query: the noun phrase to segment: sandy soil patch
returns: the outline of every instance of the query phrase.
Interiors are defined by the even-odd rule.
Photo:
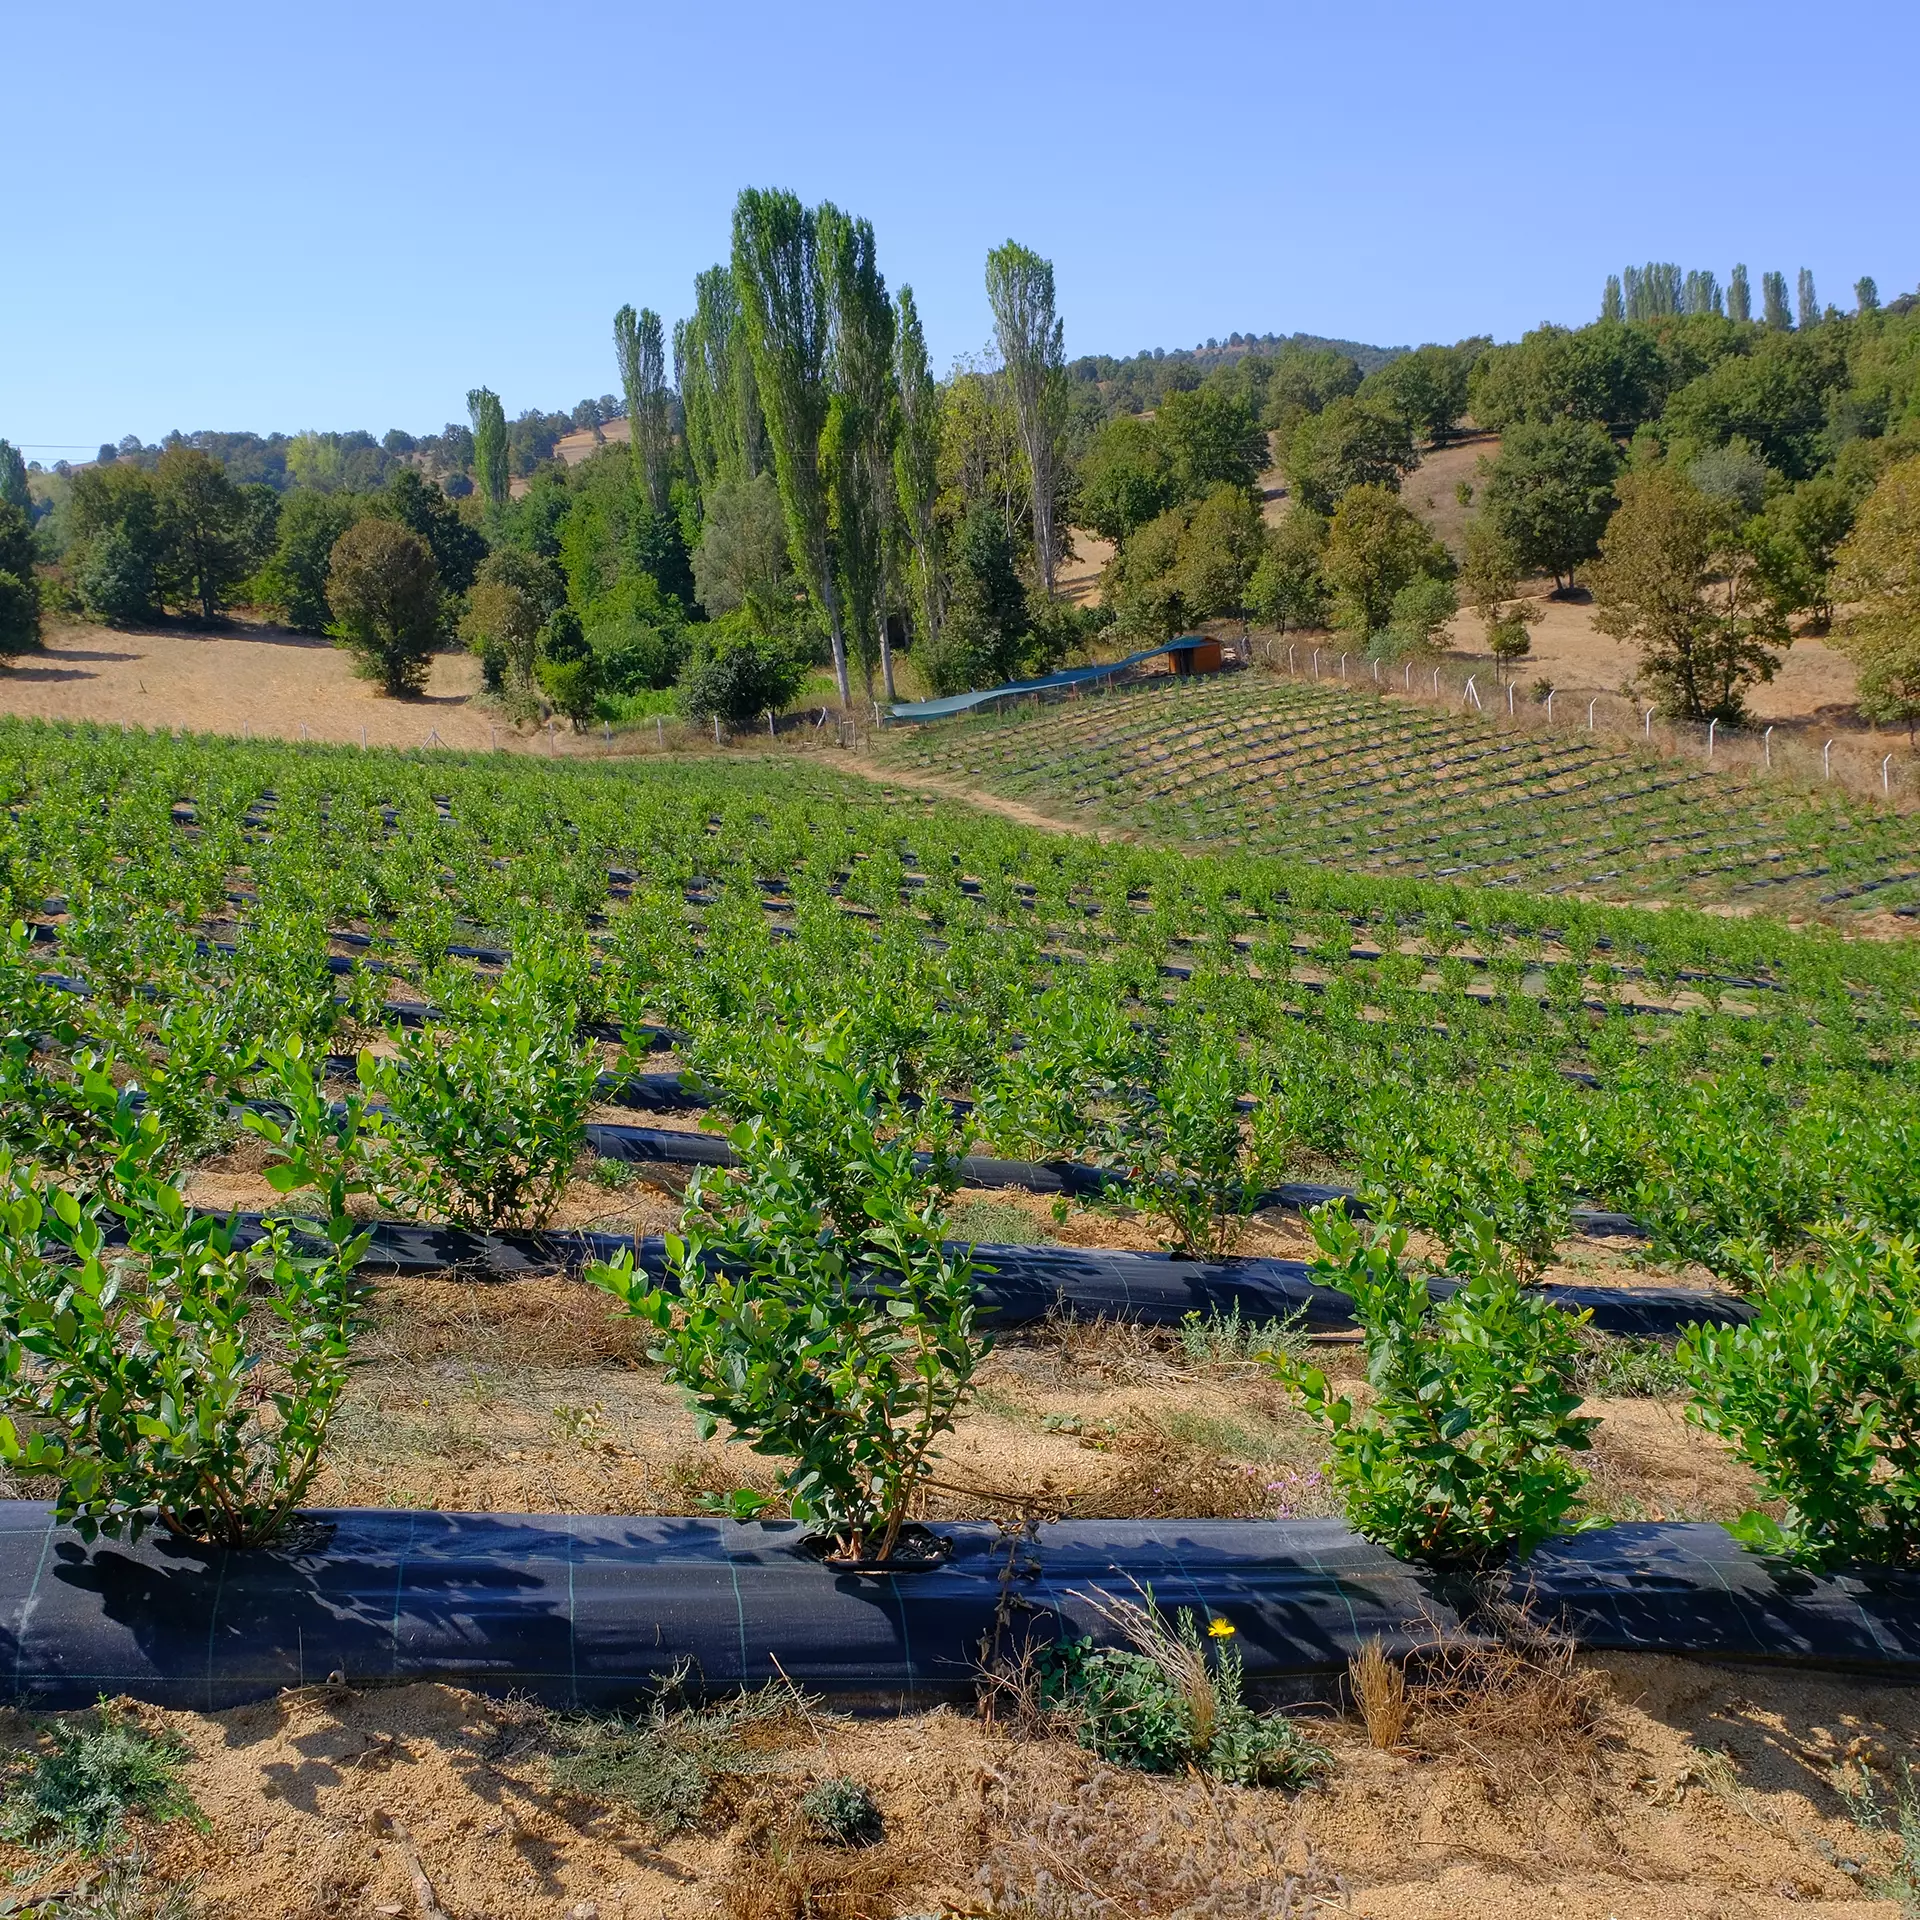
[[[435,657],[426,694],[417,699],[392,701],[353,673],[349,656],[330,642],[269,625],[237,622],[204,635],[183,627],[127,631],[87,625],[50,626],[44,649],[0,669],[0,710],[26,717],[221,734],[273,736],[375,746],[420,747],[436,732],[442,745],[472,749],[498,744],[546,748],[545,738],[522,739],[508,723],[476,705],[480,663],[462,652]]]

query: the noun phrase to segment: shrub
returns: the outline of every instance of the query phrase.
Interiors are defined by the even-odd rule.
[[[488,1228],[544,1220],[566,1188],[598,1087],[599,1063],[594,1047],[577,1039],[577,984],[563,958],[528,936],[491,992],[467,969],[452,965],[435,976],[431,985],[444,1017],[429,1028],[391,1033],[398,1057],[359,1056],[359,1080],[387,1103],[378,1125],[394,1152],[386,1184],[407,1205],[436,1211],[457,1222]]]
[[[680,683],[681,707],[686,717],[699,723],[717,718],[728,728],[744,730],[758,723],[767,712],[781,713],[804,686],[807,672],[776,641],[743,635],[714,650],[697,652]]]
[[[668,1259],[677,1295],[640,1284],[629,1256],[587,1274],[659,1331],[652,1354],[694,1398],[707,1437],[723,1422],[756,1452],[786,1462],[779,1481],[796,1517],[821,1527],[839,1557],[882,1561],[892,1553],[910,1502],[928,1472],[939,1437],[950,1429],[988,1344],[975,1332],[974,1266],[945,1247],[944,1203],[953,1188],[952,1155],[943,1150],[930,1169],[916,1161],[912,1121],[874,1073],[851,1064],[846,1037],[835,1032],[819,1042],[772,1034],[761,1047],[758,1083],[742,1074],[720,1091],[729,1111],[748,1116],[728,1135],[741,1164],[712,1183],[696,1177],[679,1233],[667,1238]],[[727,1508],[744,1518],[767,1503],[743,1492]]]
[[[1177,1773],[1191,1767],[1235,1785],[1299,1789],[1326,1769],[1330,1756],[1281,1713],[1255,1713],[1243,1699],[1243,1666],[1231,1622],[1212,1620],[1204,1643],[1191,1610],[1180,1608],[1170,1627],[1158,1613],[1149,1590],[1145,1607],[1121,1600],[1100,1606],[1133,1644],[1125,1648],[1099,1648],[1086,1638],[1059,1643],[1043,1651],[1039,1667],[1039,1703],[1068,1721],[1081,1745],[1105,1760],[1155,1773]]]
[[[158,611],[158,585],[155,570],[146,552],[122,528],[110,527],[91,543],[79,569],[77,585],[87,612],[111,624],[127,624],[154,617]]]
[[[577,730],[594,715],[600,684],[600,663],[584,634],[577,612],[563,605],[549,618],[541,644],[541,656],[536,671],[539,682],[557,711],[569,719]]]
[[[1201,1030],[1175,1035],[1155,1063],[1150,1084],[1123,1100],[1105,1131],[1107,1144],[1101,1158],[1121,1174],[1120,1198],[1128,1205],[1167,1221],[1173,1246],[1181,1250],[1225,1254],[1268,1184],[1284,1169],[1293,1142],[1285,1111],[1268,1081],[1253,1071],[1233,1036]],[[1252,1114],[1243,1113],[1241,1101],[1251,1097]]]
[[[1729,1440],[1786,1510],[1782,1520],[1748,1512],[1732,1530],[1751,1543],[1818,1567],[1849,1560],[1904,1565],[1920,1562],[1920,1250],[1914,1236],[1884,1237],[1867,1228],[1837,1225],[1822,1228],[1825,1261],[1797,1261],[1765,1278],[1755,1255],[1756,1313],[1750,1324],[1731,1328],[1696,1327],[1676,1354],[1695,1395],[1692,1418]]]
[[[258,1245],[242,1247],[233,1224],[195,1213],[150,1168],[164,1141],[156,1122],[122,1102],[112,1113],[120,1151],[106,1186],[127,1244],[108,1250],[100,1202],[49,1184],[36,1172],[0,1161],[0,1404],[32,1421],[26,1437],[0,1415],[0,1458],[21,1471],[58,1475],[57,1515],[84,1536],[136,1534],[155,1517],[174,1535],[233,1546],[261,1545],[283,1531],[318,1468],[327,1430],[345,1387],[361,1299],[353,1275],[368,1242],[345,1213],[343,1181],[307,1152],[274,1183],[319,1181],[330,1189],[327,1221],[297,1244],[289,1221],[270,1220]],[[282,1089],[314,1138],[326,1107],[309,1075]]]
[[[37,583],[31,578],[23,579],[8,571],[0,571],[0,659],[9,658],[38,646],[40,638],[40,599]]]
[[[58,1719],[47,1730],[47,1746],[30,1756],[10,1780],[0,1812],[0,1840],[50,1853],[74,1851],[97,1856],[122,1843],[129,1812],[156,1823],[181,1818],[203,1824],[198,1808],[178,1777],[187,1750],[172,1736],[150,1737],[126,1714],[103,1701],[89,1724]]]
[[[355,657],[355,672],[378,683],[389,698],[418,692],[424,687],[440,634],[441,584],[432,551],[418,535],[391,520],[370,516],[353,523],[340,536],[329,557],[328,599],[336,618],[336,637]]]
[[[1485,1223],[1450,1263],[1464,1281],[1451,1296],[1434,1303],[1424,1277],[1402,1266],[1407,1232],[1394,1222],[1365,1235],[1341,1209],[1322,1207],[1310,1217],[1318,1252],[1311,1268],[1315,1281],[1347,1291],[1363,1334],[1373,1401],[1363,1410],[1331,1389],[1321,1370],[1281,1356],[1274,1368],[1331,1434],[1334,1478],[1344,1491],[1351,1524],[1401,1557],[1439,1566],[1481,1566],[1513,1550],[1523,1553],[1564,1527],[1584,1480],[1568,1452],[1586,1449],[1595,1420],[1578,1415],[1576,1322],[1523,1285],[1518,1272]]]

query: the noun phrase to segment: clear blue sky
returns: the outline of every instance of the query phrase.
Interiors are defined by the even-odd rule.
[[[609,0],[323,0],[0,2],[10,189],[0,223],[0,430],[44,462],[132,431],[152,440],[171,428],[438,427],[484,381],[516,412],[614,388],[609,318],[622,301],[683,313],[693,273],[725,255],[731,202],[741,184],[785,185],[873,218],[889,283],[915,285],[938,364],[986,341],[982,255],[1011,234],[1054,259],[1070,353],[1181,345],[1232,331],[1305,330],[1393,345],[1591,318],[1606,274],[1630,259],[1814,271],[1822,298],[1846,305],[1862,272],[1888,296],[1920,282],[1914,75],[1920,68],[1920,5],[1863,0],[1827,10],[1768,0],[1187,7],[980,0],[971,5],[618,5]]]

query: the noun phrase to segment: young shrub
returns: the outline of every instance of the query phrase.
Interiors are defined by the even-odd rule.
[[[1100,1157],[1120,1174],[1122,1203],[1167,1222],[1171,1245],[1183,1252],[1227,1253],[1267,1186],[1284,1170],[1293,1141],[1286,1114],[1269,1081],[1252,1070],[1233,1036],[1202,1031],[1178,1035],[1167,1047],[1150,1087],[1125,1100],[1106,1130],[1109,1145]],[[1241,1099],[1251,1096],[1252,1113],[1242,1112]]]
[[[1576,1322],[1523,1284],[1515,1265],[1485,1223],[1449,1265],[1463,1283],[1448,1299],[1432,1301],[1425,1277],[1403,1266],[1406,1230],[1393,1222],[1366,1234],[1341,1209],[1322,1207],[1310,1217],[1318,1251],[1311,1270],[1316,1281],[1348,1292],[1363,1333],[1373,1400],[1364,1410],[1332,1390],[1321,1370],[1282,1356],[1274,1370],[1331,1434],[1334,1472],[1355,1528],[1403,1558],[1441,1567],[1477,1567],[1532,1547],[1563,1529],[1585,1478],[1568,1454],[1586,1448],[1596,1420],[1578,1415]]]
[[[98,1533],[135,1535],[154,1519],[180,1537],[234,1546],[263,1545],[285,1529],[319,1466],[326,1431],[346,1385],[361,1297],[353,1275],[368,1242],[345,1212],[343,1178],[305,1161],[328,1190],[328,1218],[297,1241],[289,1221],[269,1221],[265,1240],[245,1249],[232,1223],[194,1214],[150,1168],[162,1145],[157,1124],[121,1105],[113,1115],[122,1146],[106,1190],[123,1225],[125,1247],[108,1249],[100,1202],[50,1184],[38,1172],[0,1160],[0,1406],[0,1459],[20,1471],[58,1475],[57,1516],[90,1540]],[[306,1107],[326,1110],[308,1075]],[[259,1390],[263,1376],[281,1383],[268,1395]],[[31,1421],[24,1437],[10,1414]]]
[[[1915,1236],[1883,1237],[1861,1226],[1831,1225],[1821,1230],[1825,1261],[1796,1261],[1768,1277],[1757,1254],[1752,1261],[1757,1311],[1749,1325],[1695,1328],[1676,1354],[1695,1395],[1690,1417],[1729,1440],[1787,1511],[1780,1521],[1758,1512],[1744,1514],[1731,1530],[1751,1544],[1819,1568],[1850,1561],[1909,1566],[1920,1562],[1920,1244]]]
[[[885,1815],[870,1790],[863,1784],[846,1776],[836,1776],[818,1783],[800,1798],[799,1811],[811,1833],[828,1844],[846,1847],[863,1847],[877,1844],[885,1836]]]
[[[820,1527],[839,1559],[887,1560],[942,1434],[950,1429],[988,1345],[975,1329],[974,1267],[946,1249],[944,1206],[954,1181],[950,1141],[928,1167],[915,1157],[915,1129],[941,1124],[937,1109],[908,1117],[873,1072],[850,1064],[844,1034],[817,1042],[769,1033],[760,1049],[761,1075],[723,1091],[729,1111],[748,1116],[728,1134],[741,1164],[713,1181],[695,1178],[679,1233],[666,1240],[674,1291],[643,1288],[628,1257],[586,1275],[659,1331],[652,1354],[696,1400],[707,1435],[724,1423],[754,1451],[784,1462],[780,1481],[796,1517]],[[743,1492],[726,1509],[745,1518],[767,1503]]]
[[[1084,1637],[1045,1649],[1039,1667],[1040,1704],[1070,1723],[1080,1744],[1106,1761],[1157,1773],[1176,1773],[1192,1767],[1234,1785],[1298,1789],[1326,1770],[1330,1756],[1282,1713],[1256,1713],[1243,1699],[1243,1666],[1230,1621],[1210,1621],[1204,1642],[1191,1609],[1181,1608],[1170,1626],[1153,1606],[1150,1591],[1143,1606],[1127,1601],[1100,1602],[1100,1608],[1133,1644],[1126,1648],[1100,1648]]]
[[[394,1153],[387,1179],[403,1203],[482,1228],[542,1222],[550,1214],[568,1183],[598,1089],[599,1062],[594,1048],[577,1038],[577,1002],[565,960],[530,943],[516,955],[491,993],[464,968],[449,967],[433,979],[433,992],[446,1017],[427,1029],[393,1031],[398,1058],[359,1057],[360,1083],[386,1102],[379,1124]]]
[[[178,1777],[185,1750],[175,1739],[148,1736],[131,1717],[103,1701],[89,1724],[58,1719],[47,1729],[46,1745],[26,1759],[8,1782],[0,1808],[0,1840],[46,1853],[76,1852],[97,1857],[124,1842],[126,1816],[134,1813],[154,1823],[183,1818],[204,1825],[203,1816]]]

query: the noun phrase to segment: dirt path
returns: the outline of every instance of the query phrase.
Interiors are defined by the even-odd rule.
[[[1072,821],[1045,814],[1021,803],[948,779],[884,766],[854,754],[833,763],[836,771],[851,772],[878,784],[923,792],[994,814],[1031,829],[1079,835],[1110,843],[1133,841],[1135,835],[1089,822]]]

